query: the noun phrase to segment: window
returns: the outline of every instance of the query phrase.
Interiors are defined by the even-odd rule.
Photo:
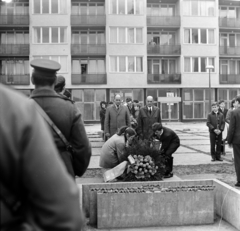
[[[183,15],[188,16],[200,16],[211,17],[215,16],[215,0],[197,0],[191,1],[193,0],[184,0],[183,3]]]
[[[66,43],[67,41],[67,28],[65,27],[34,27],[33,29],[34,37],[33,35],[34,41],[34,43],[38,43],[42,44],[47,43],[45,44],[54,43]]]
[[[29,15],[29,3],[19,3],[13,2],[10,4],[1,4],[1,1],[0,4],[0,15]],[[1,20],[3,20],[2,18]]]
[[[184,60],[184,72],[197,73],[202,73],[206,72],[206,66],[209,65],[213,65],[215,68],[215,58],[211,57],[185,57]],[[214,72],[215,72],[215,69],[211,71]]]
[[[240,7],[238,6],[234,7],[236,6],[224,6],[223,8],[223,6],[219,8],[219,12],[220,12],[219,14],[220,18],[232,18],[239,19],[240,17]]]
[[[147,16],[175,16],[175,5],[165,4],[147,4]]]
[[[143,7],[144,1],[142,0],[111,0],[110,3],[110,14],[123,14],[136,15],[143,14],[143,10],[144,6]]]
[[[66,0],[34,0],[33,3],[33,10],[34,14],[64,14],[68,13],[66,11],[67,7],[66,6]]]
[[[208,104],[209,98],[209,90],[207,89],[183,89],[183,119],[200,119],[207,118],[207,116],[209,112],[209,102]],[[213,101],[214,99],[214,90],[213,89],[211,93]]]
[[[143,57],[127,56],[110,56],[110,72],[126,72],[130,73],[143,72]]]
[[[72,15],[103,15],[105,14],[105,10],[104,5],[103,3],[79,3],[75,2],[77,3],[72,3],[72,7],[71,12]],[[62,0],[65,1],[67,0]]]
[[[239,75],[240,73],[240,59],[235,59],[237,60],[220,60],[220,74],[225,75],[231,74],[234,75]]]
[[[157,74],[155,75],[164,74],[176,74],[177,72],[176,60],[174,59],[148,59],[148,74]]]
[[[184,43],[189,44],[214,44],[215,42],[214,29],[203,29],[189,28],[185,28],[184,31]]]
[[[57,62],[60,63],[61,67],[61,69],[57,72],[60,73],[66,73],[68,72],[67,63],[67,56],[33,56],[33,59],[49,59]]]
[[[160,31],[158,32],[147,32],[147,43],[150,45],[174,45],[176,44],[175,39],[176,41],[176,37],[174,32],[170,32],[166,31],[164,32]]]
[[[12,32],[9,31],[5,32],[0,32],[0,44],[29,44],[29,32],[25,31],[16,31]]]
[[[82,58],[84,59],[73,59],[72,62],[72,73],[75,74],[104,74],[106,73],[105,66],[105,60],[103,59],[86,59]]]
[[[134,28],[116,27],[110,27],[110,43],[123,43],[136,44],[143,43],[143,29],[141,28]]]
[[[29,60],[22,59],[18,58],[20,59],[12,60],[0,60],[0,74],[5,75],[25,75],[29,74]]]

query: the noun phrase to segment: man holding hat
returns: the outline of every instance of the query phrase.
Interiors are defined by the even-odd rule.
[[[35,89],[32,93],[31,98],[35,100],[36,102],[43,110],[61,132],[72,147],[74,151],[73,153],[66,151],[66,146],[58,134],[52,129],[51,129],[56,145],[61,156],[66,166],[68,171],[73,177],[78,176],[82,176],[86,170],[88,166],[90,160],[91,154],[91,147],[88,139],[86,133],[81,117],[81,115],[79,111],[70,99],[61,96],[54,91],[54,89],[56,82],[56,72],[61,68],[60,64],[52,60],[40,59],[36,59],[31,61],[30,65],[34,68],[31,79],[32,83],[35,85]]]

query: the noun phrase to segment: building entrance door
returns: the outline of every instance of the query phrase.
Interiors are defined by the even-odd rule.
[[[178,103],[174,102],[176,103],[160,103],[161,116],[162,120],[174,121],[179,120],[179,103],[177,102]]]

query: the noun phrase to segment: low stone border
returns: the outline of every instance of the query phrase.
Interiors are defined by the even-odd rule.
[[[162,181],[157,183],[160,183],[167,187],[168,186],[173,186],[174,184],[179,185],[179,184],[184,185],[202,184],[204,182],[208,184],[212,184],[215,186],[214,195],[214,206],[215,214],[226,221],[240,231],[240,191],[234,188],[223,182],[216,179],[211,180],[207,179],[208,180],[194,180],[176,181],[166,182]],[[98,184],[94,183],[90,183],[86,184],[81,184],[82,194],[81,202],[83,209],[86,213],[87,216],[89,216],[90,210],[89,212],[90,204],[90,190],[93,188],[102,188],[100,187],[108,188],[113,187],[112,184],[102,183]],[[113,183],[117,186],[114,187],[121,187],[141,185],[151,184],[151,183],[155,184],[158,182],[120,182],[118,183]],[[91,206],[95,206],[96,201],[94,199],[94,203],[91,204]]]
[[[237,229],[240,230],[240,190],[238,190],[219,180],[216,179],[212,181],[216,188],[215,189],[214,204],[215,202],[215,214],[217,214],[221,219],[221,217],[226,221]]]

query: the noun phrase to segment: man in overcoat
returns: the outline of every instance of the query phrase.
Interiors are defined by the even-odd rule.
[[[32,92],[31,97],[45,112],[48,116],[62,133],[70,144],[71,144],[74,150],[74,153],[66,152],[66,145],[62,141],[60,137],[51,129],[52,133],[54,137],[55,143],[62,158],[69,172],[73,177],[78,176],[82,176],[86,170],[88,166],[90,160],[91,154],[91,148],[90,143],[87,137],[85,129],[80,112],[71,100],[66,97],[56,93],[54,89],[56,78],[56,71],[60,69],[60,64],[56,62],[51,60],[39,59],[34,59],[30,64],[34,69],[31,80],[35,86],[35,90]]]
[[[104,131],[107,138],[108,136],[108,138],[114,135],[118,130],[120,128],[123,126],[127,126],[129,127],[131,125],[130,120],[130,114],[127,107],[122,105],[121,104],[121,96],[117,94],[114,99],[114,104],[108,107],[106,111],[104,127]]]
[[[237,177],[237,182],[235,185],[235,186],[240,187],[240,97],[239,95],[236,99],[236,109],[232,111],[231,115],[230,122],[227,139],[228,140],[228,144],[233,147],[234,157],[235,169]]]
[[[137,131],[138,134],[140,139],[146,139],[148,140],[153,134],[152,125],[157,122],[160,123],[161,123],[161,119],[160,110],[159,108],[153,105],[153,98],[152,96],[148,96],[146,100],[146,106],[141,108],[139,112],[138,118],[137,120],[138,124]]]
[[[35,103],[19,93],[0,84],[0,167],[1,171],[0,178],[0,230],[32,230],[79,231],[83,225],[83,215],[80,209],[79,202],[79,191],[75,183],[68,173],[63,163],[60,158],[49,129],[46,125],[43,119],[36,111]],[[32,223],[38,228],[32,227]],[[31,217],[31,221],[27,218]]]

